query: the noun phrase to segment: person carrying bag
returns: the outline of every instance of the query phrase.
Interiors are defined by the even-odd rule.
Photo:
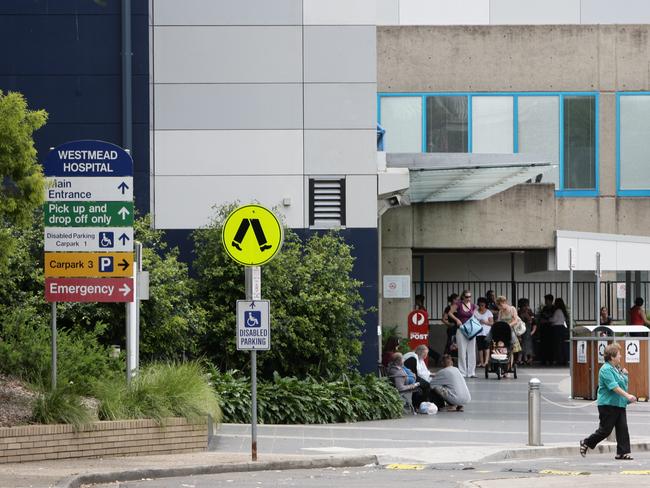
[[[482,329],[481,325],[474,317],[474,313],[476,309],[476,305],[472,303],[472,295],[469,290],[465,290],[461,295],[461,300],[453,304],[447,316],[458,325],[458,330],[456,334],[456,341],[458,348],[458,368],[461,374],[465,377],[476,377],[476,337]]]

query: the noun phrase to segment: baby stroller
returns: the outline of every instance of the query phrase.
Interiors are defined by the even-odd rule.
[[[512,331],[510,325],[505,322],[496,322],[491,328],[488,340],[490,345],[489,358],[488,364],[485,369],[485,378],[488,379],[490,371],[496,374],[499,381],[504,374],[512,372],[515,379],[517,379],[517,372],[516,365],[513,360],[512,343]],[[508,354],[498,354],[496,344],[501,341],[504,345]]]

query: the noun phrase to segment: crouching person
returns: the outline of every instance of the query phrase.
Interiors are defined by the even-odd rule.
[[[432,388],[431,393],[432,400],[441,410],[446,406],[448,411],[462,411],[464,406],[472,400],[464,378],[458,369],[454,367],[452,358],[448,355],[443,355],[442,360],[443,368],[436,373],[431,379],[430,383]]]

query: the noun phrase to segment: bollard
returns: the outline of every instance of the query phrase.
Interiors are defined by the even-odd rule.
[[[541,385],[541,381],[537,378],[533,378],[529,381],[528,402],[528,445],[533,446],[541,446],[541,393],[540,389]]]

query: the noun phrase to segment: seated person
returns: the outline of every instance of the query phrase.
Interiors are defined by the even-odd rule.
[[[443,368],[436,373],[431,380],[432,392],[431,390],[432,401],[441,409],[448,405],[447,411],[462,411],[464,405],[471,401],[471,396],[464,379],[458,368],[454,367],[452,358],[448,355],[443,355],[442,360]]]
[[[419,384],[416,381],[415,374],[403,366],[403,355],[398,352],[393,354],[391,362],[389,363],[388,376],[393,384],[400,393],[413,392],[413,406],[417,409],[419,405],[424,399],[422,396]]]
[[[383,350],[382,358],[382,362],[383,366],[388,367],[394,353],[396,352],[399,345],[399,339],[394,336],[390,336],[387,340]]]
[[[507,360],[508,356],[508,351],[503,341],[498,341],[494,346],[494,348],[490,356],[493,360],[503,361]]]
[[[427,366],[424,360],[427,356],[429,351],[428,346],[421,344],[416,347],[414,351],[410,351],[403,356],[405,363],[409,358],[413,358],[417,361],[416,373],[418,381],[422,380],[427,382],[430,382],[432,375]]]

